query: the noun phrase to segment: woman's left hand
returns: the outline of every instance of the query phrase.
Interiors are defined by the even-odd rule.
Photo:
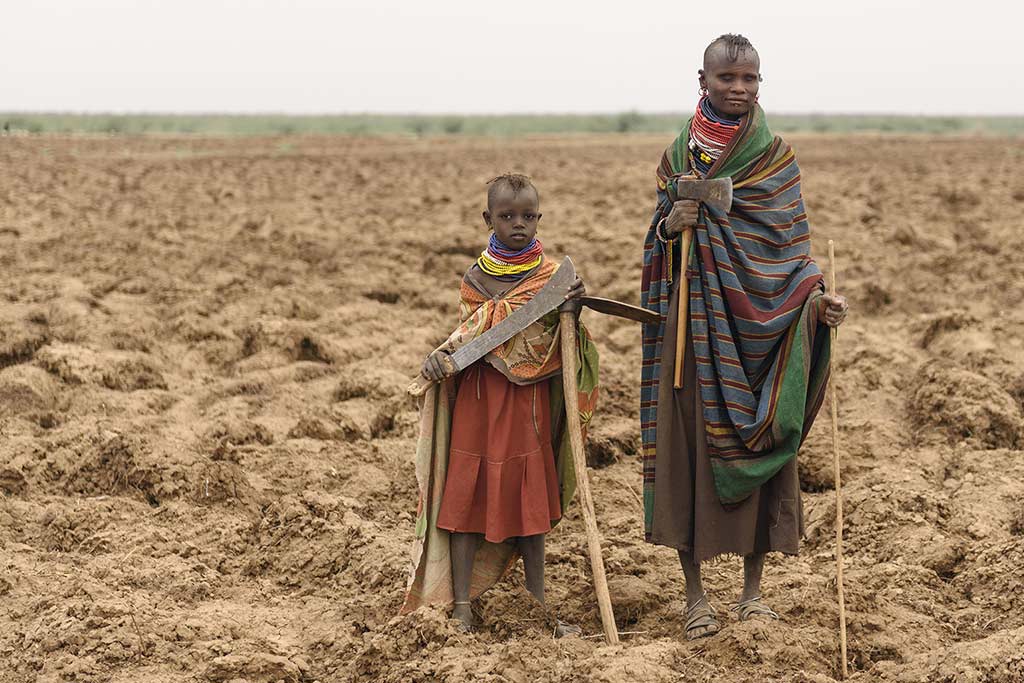
[[[565,298],[567,301],[578,298],[584,295],[586,290],[583,280],[578,275],[572,285],[571,285]]]
[[[838,295],[825,294],[821,297],[824,307],[824,312],[823,321],[830,327],[834,328],[839,326],[846,318],[849,308],[848,302],[845,296]]]

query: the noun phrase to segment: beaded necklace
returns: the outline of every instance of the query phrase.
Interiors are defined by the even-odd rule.
[[[530,271],[539,265],[542,259],[543,247],[539,240],[533,239],[529,245],[518,251],[511,250],[497,239],[496,235],[492,234],[487,248],[483,251],[477,260],[477,264],[484,273],[502,281],[516,281],[521,279]]]
[[[706,95],[700,99],[690,127],[690,139],[688,145],[691,156],[691,165],[704,178],[724,151],[740,126],[741,120],[727,118],[717,113],[712,107]]]

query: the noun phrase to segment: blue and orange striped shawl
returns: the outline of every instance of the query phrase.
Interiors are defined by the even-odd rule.
[[[709,172],[709,177],[733,177],[734,201],[727,213],[702,206],[693,248],[684,271],[689,281],[691,326],[708,447],[718,496],[724,505],[742,501],[794,457],[821,404],[828,373],[829,337],[816,319],[815,305],[823,287],[822,273],[810,256],[809,230],[800,187],[800,172],[790,146],[769,131],[763,111],[756,104],[723,154]],[[644,325],[641,397],[641,422],[644,464],[645,522],[649,534],[654,504],[656,424],[660,364],[673,362],[674,349],[662,349],[674,263],[680,263],[679,239],[664,243],[655,238],[655,228],[668,214],[676,197],[675,179],[690,172],[686,154],[689,123],[666,151],[658,170],[657,205],[644,246],[641,298],[643,306],[662,315],[659,325]]]

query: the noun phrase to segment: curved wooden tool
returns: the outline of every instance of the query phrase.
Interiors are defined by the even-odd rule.
[[[646,324],[657,324],[660,320],[660,316],[655,312],[636,306],[610,299],[590,296],[581,296],[578,301],[583,305],[597,312],[627,319]]]
[[[563,390],[568,428],[570,437],[580,503],[582,507],[594,585],[606,641],[610,644],[617,644],[619,640],[606,578],[601,548],[601,540],[597,525],[585,456],[576,387],[577,364],[576,303],[568,302],[560,308],[560,326]]]

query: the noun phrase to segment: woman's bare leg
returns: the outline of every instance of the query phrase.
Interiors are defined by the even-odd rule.
[[[740,600],[742,602],[756,598],[762,594],[760,588],[765,558],[765,554],[751,554],[744,557],[744,585]]]
[[[704,597],[705,592],[703,588],[701,575],[700,564],[693,561],[692,554],[686,551],[680,550],[678,553],[680,562],[685,578],[685,587],[687,599],[687,608],[691,607]]]
[[[694,560],[692,555],[689,551],[678,550],[680,563],[684,573],[687,600],[686,617],[686,637],[690,640],[715,634],[720,630],[720,625],[714,612],[707,600],[702,583],[700,564]]]

